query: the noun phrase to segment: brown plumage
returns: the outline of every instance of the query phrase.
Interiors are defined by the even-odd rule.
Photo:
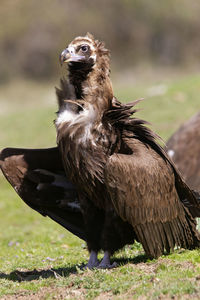
[[[85,241],[85,232],[83,220],[77,196],[77,192],[74,186],[69,182],[65,176],[61,158],[59,153],[58,148],[40,149],[28,149],[6,148],[0,152],[0,167],[5,177],[13,187],[17,193],[27,205],[44,216],[48,216],[53,220],[61,225]]]
[[[62,92],[58,90],[59,108],[58,116],[55,122],[57,130],[57,140],[67,177],[74,183],[77,188],[85,225],[88,248],[91,253],[88,266],[110,267],[109,257],[117,248],[113,247],[115,241],[120,239],[120,230],[126,222],[130,224],[133,232],[132,237],[141,242],[147,255],[157,257],[167,251],[173,250],[175,245],[191,249],[200,245],[200,239],[199,234],[195,228],[196,224],[190,212],[195,216],[200,206],[193,193],[183,181],[165,152],[156,141],[156,135],[145,126],[145,122],[135,118],[131,118],[134,112],[134,103],[125,105],[120,103],[114,98],[109,73],[109,53],[102,44],[95,40],[90,34],[85,37],[78,37],[61,53],[61,62],[69,62],[69,83],[74,89],[73,99],[62,98]],[[106,252],[102,261],[98,266],[97,253],[101,248]],[[103,223],[99,223],[99,217],[103,214],[104,218]],[[185,207],[187,205],[190,211]]]
[[[41,214],[43,216],[47,216],[80,238],[86,241],[86,232],[82,213],[80,208],[80,204],[77,195],[77,191],[75,187],[65,176],[61,158],[58,149],[59,148],[39,149],[4,148],[0,153],[0,167],[4,175],[9,182],[24,202],[30,207]],[[134,242],[134,234],[131,225],[119,219],[118,223],[113,223],[113,231],[116,231],[114,227],[120,227],[120,234],[112,245],[113,249],[118,249],[123,247],[123,246]],[[104,222],[104,214],[100,213],[98,216],[98,223],[103,226]]]
[[[193,189],[200,191],[200,113],[197,113],[181,126],[170,138],[167,143],[166,148],[173,161],[185,180],[188,185]]]
[[[157,137],[151,130],[146,127],[146,122],[133,117],[136,103],[128,104],[122,104],[113,97],[112,87],[109,76],[109,53],[101,42],[95,41],[90,34],[83,38],[77,38],[61,53],[61,61],[69,61],[69,80],[61,80],[61,88],[57,90],[59,109],[56,122],[57,132],[57,138],[60,154],[58,148],[44,149],[20,149],[6,148],[0,154],[0,166],[5,176],[20,196],[29,206],[45,216],[49,217],[86,241],[91,254],[87,267],[111,267],[109,259],[111,254],[125,245],[132,243],[136,240],[142,243],[145,251],[150,257],[157,257],[165,251],[173,250],[175,245],[186,248],[191,249],[199,245],[200,240],[193,217],[200,215],[200,205],[194,194],[183,181],[165,152],[156,141]],[[105,251],[103,261],[99,263],[96,255],[101,248]]]

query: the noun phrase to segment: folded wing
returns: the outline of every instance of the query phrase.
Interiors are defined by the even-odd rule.
[[[132,154],[114,154],[110,157],[106,166],[105,174],[106,180],[105,180],[109,194],[116,210],[119,215],[124,221],[128,221],[133,227],[138,239],[142,244],[146,253],[152,257],[159,257],[165,250],[169,251],[175,247],[175,245],[185,248],[191,249],[199,244],[199,234],[196,229],[196,224],[188,210],[183,204],[180,199],[176,189],[173,169],[167,161],[166,161],[151,148],[136,139],[132,140],[127,138],[124,141],[132,151]]]

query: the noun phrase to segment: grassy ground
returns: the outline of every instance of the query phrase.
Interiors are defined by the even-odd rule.
[[[139,244],[127,246],[116,254],[113,259],[119,263],[119,267],[112,270],[81,271],[81,265],[87,262],[88,256],[85,244],[52,221],[41,216],[26,206],[15,193],[0,174],[0,295],[1,299],[155,299],[200,299],[200,250],[188,251],[180,249],[171,254],[152,261],[148,260]],[[55,145],[55,131],[52,121],[55,117],[56,106],[53,85],[42,85],[29,82],[16,82],[1,88],[0,101],[1,105],[0,118],[0,149],[7,146],[20,147],[46,147]],[[177,127],[186,119],[200,109],[200,75],[189,75],[177,80],[165,80],[163,84],[160,80],[145,80],[142,85],[138,80],[131,86],[120,86],[116,80],[114,87],[116,96],[121,100],[132,100],[143,97],[146,99],[139,106],[145,108],[138,114],[153,124],[153,127],[165,141]]]

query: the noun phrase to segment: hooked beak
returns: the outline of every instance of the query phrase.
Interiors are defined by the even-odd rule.
[[[60,55],[59,59],[60,61],[61,66],[64,63],[74,62],[78,62],[84,59],[84,56],[83,56],[76,54],[74,48],[71,47],[64,49]]]

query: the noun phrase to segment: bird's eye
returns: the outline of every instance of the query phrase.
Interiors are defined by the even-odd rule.
[[[86,45],[85,45],[81,46],[82,53],[83,52],[87,52],[88,50],[88,46]]]

